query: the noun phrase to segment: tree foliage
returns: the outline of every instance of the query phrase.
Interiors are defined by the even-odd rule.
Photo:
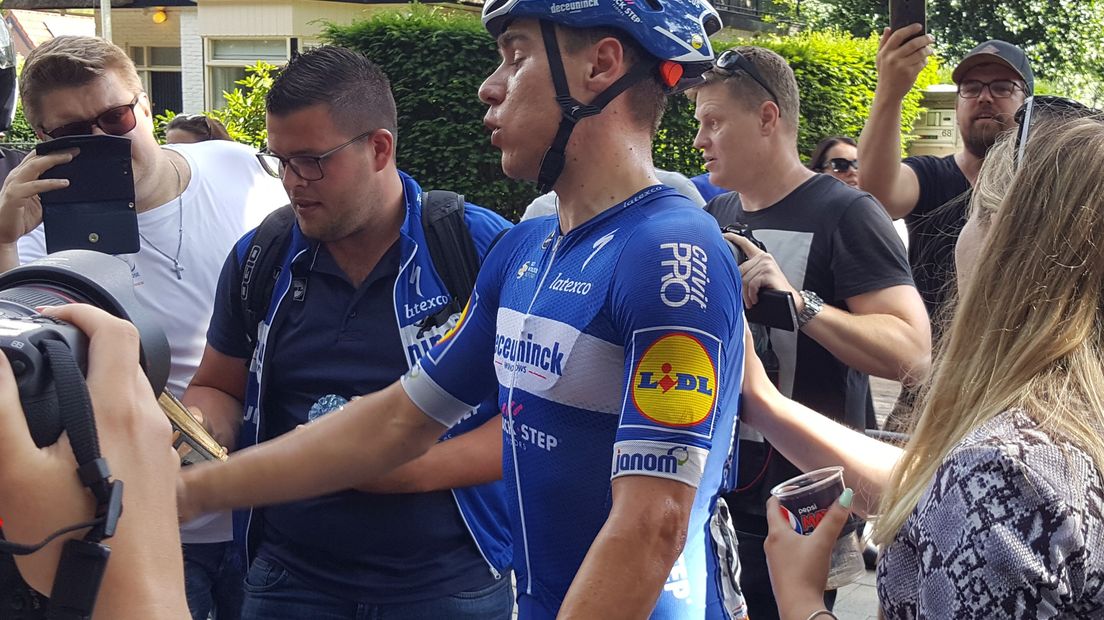
[[[943,57],[956,60],[978,44],[990,39],[1000,39],[1020,45],[1029,55],[1036,75],[1061,90],[1098,100],[1095,83],[1104,76],[1104,0],[941,0],[927,2],[928,31],[936,38],[937,49]],[[879,31],[888,23],[888,0],[778,0],[813,29],[837,28],[860,38]]]
[[[245,77],[234,83],[239,86],[232,91],[223,92],[225,104],[222,108],[203,113],[221,122],[233,140],[260,149],[266,144],[267,134],[265,123],[265,98],[272,85],[273,79],[272,74],[278,67],[263,61],[259,61],[245,68]],[[159,141],[164,141],[165,126],[178,114],[173,111],[168,111],[155,117],[155,134]]]

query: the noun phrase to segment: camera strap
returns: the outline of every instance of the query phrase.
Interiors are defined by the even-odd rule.
[[[45,340],[41,343],[51,367],[58,411],[78,465],[77,474],[82,484],[90,489],[96,499],[97,505],[94,519],[58,530],[36,545],[23,545],[6,541],[0,542],[0,551],[17,555],[27,555],[38,551],[59,536],[80,529],[91,528],[81,540],[68,540],[64,546],[54,581],[46,618],[54,620],[83,620],[91,617],[110,551],[101,541],[114,535],[122,509],[123,481],[112,480],[106,460],[101,456],[92,405],[86,382],[69,347],[61,341]]]

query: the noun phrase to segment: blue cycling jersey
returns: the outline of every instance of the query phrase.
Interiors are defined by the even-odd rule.
[[[697,488],[685,546],[659,598],[653,618],[734,618],[745,614],[735,581],[735,548],[726,512],[717,508],[718,497],[730,475],[743,359],[743,322],[738,269],[712,218],[669,187],[653,185],[561,237],[555,216],[526,221],[509,232],[487,257],[470,301],[459,323],[402,380],[409,397],[427,414],[448,425],[497,388],[504,428],[504,478],[510,489],[512,539],[521,618],[553,618],[612,505],[611,479],[631,475],[657,476]],[[634,566],[617,566],[609,569],[633,572]]]

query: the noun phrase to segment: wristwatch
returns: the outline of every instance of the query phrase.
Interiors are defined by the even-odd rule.
[[[824,304],[823,300],[814,292],[807,290],[801,290],[800,295],[804,303],[804,309],[797,315],[798,329],[802,328],[820,313],[823,308]]]

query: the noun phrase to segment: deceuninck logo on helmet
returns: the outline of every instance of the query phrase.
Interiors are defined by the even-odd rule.
[[[642,423],[682,429],[696,435],[711,437],[718,388],[717,363],[720,353],[720,341],[710,335],[695,331],[673,331],[667,329],[634,333],[634,368],[630,388],[632,408],[626,408],[625,416],[639,415]]]

